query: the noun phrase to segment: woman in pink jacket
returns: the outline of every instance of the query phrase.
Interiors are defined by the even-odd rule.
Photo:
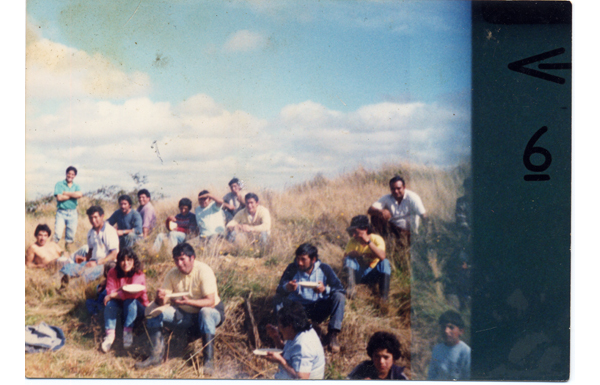
[[[123,314],[123,324],[124,328],[123,337],[123,347],[126,349],[130,348],[133,342],[133,335],[132,331],[135,320],[144,315],[145,308],[149,303],[147,295],[145,278],[139,258],[131,248],[128,247],[118,251],[116,267],[108,271],[106,287],[107,294],[104,300],[105,307],[104,314],[106,335],[101,346],[102,351],[106,353],[110,350],[115,338],[115,331],[117,319],[122,310]],[[143,290],[133,293],[122,290],[124,285],[138,284],[143,286]]]

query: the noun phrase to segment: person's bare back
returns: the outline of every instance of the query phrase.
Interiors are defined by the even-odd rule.
[[[59,245],[49,239],[51,231],[46,225],[39,225],[36,229],[36,242],[29,246],[26,252],[25,261],[26,268],[42,268],[51,266],[61,255],[63,251]]]

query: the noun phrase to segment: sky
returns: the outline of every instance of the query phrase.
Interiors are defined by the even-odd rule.
[[[225,186],[234,175],[256,189],[278,189],[313,178],[318,172],[330,178],[361,166],[373,169],[387,163],[409,162],[449,168],[470,159],[470,3],[458,1],[277,1],[255,0],[207,1],[88,1],[31,0],[27,2],[26,45],[26,199],[52,194],[54,184],[63,178],[67,166],[74,165],[79,171],[76,181],[85,192],[109,185],[133,188],[132,173],[147,175],[147,189],[174,197],[209,186]]]

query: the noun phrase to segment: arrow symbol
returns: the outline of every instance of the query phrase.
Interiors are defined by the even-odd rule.
[[[527,65],[547,59],[556,56],[563,54],[566,50],[563,48],[559,48],[550,51],[513,62],[507,65],[510,70],[518,72],[545,80],[561,84],[565,84],[565,79],[548,73],[525,67]],[[571,70],[572,64],[570,63],[538,63],[538,69],[555,70]]]

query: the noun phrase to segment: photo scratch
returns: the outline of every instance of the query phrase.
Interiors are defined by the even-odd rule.
[[[158,158],[160,159],[162,165],[163,161],[160,155],[160,153],[158,147],[157,140],[156,140],[152,143],[151,148],[153,148],[155,150],[155,154],[156,152]]]

